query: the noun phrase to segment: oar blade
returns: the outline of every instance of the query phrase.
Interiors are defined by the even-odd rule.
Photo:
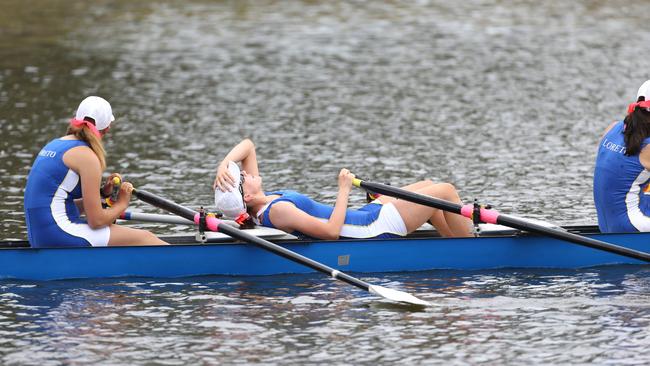
[[[395,302],[406,303],[412,305],[422,306],[426,307],[428,306],[432,306],[432,304],[426,301],[420,299],[408,293],[376,285],[369,285],[369,292]]]

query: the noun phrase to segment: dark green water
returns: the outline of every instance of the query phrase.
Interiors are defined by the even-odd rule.
[[[0,1],[0,238],[25,238],[22,210],[23,186],[34,156],[47,141],[64,133],[68,121],[83,96],[97,94],[110,100],[117,119],[106,142],[109,170],[121,172],[137,185],[191,206],[211,205],[214,164],[242,137],[251,137],[257,144],[267,189],[291,187],[328,202],[335,198],[337,170],[344,166],[366,178],[398,185],[425,178],[455,183],[465,200],[479,199],[509,213],[568,224],[596,222],[591,193],[593,161],[598,138],[609,123],[622,117],[638,86],[650,76],[650,14],[644,1],[519,1],[473,0],[457,3],[436,0],[412,2],[220,1]],[[561,272],[432,273],[376,276],[375,282],[413,290],[443,304],[439,309],[415,314],[375,304],[369,297],[315,276],[255,278],[205,278],[182,281],[129,281],[42,283],[0,282],[0,359],[2,364],[207,364],[260,363],[275,364],[338,363],[567,364],[645,364],[648,342],[648,276],[644,268]],[[183,232],[185,227],[147,225],[158,233]],[[142,203],[133,202],[132,210],[156,212]],[[351,199],[354,206],[363,202],[360,191]]]

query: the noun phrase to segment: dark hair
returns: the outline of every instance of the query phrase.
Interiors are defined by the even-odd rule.
[[[624,120],[625,127],[624,132],[624,139],[626,147],[625,155],[630,156],[636,155],[640,153],[644,139],[650,136],[650,113],[644,108],[636,107],[634,111],[626,116]],[[644,101],[645,99],[642,95],[638,101]]]
[[[256,225],[252,218],[253,217],[247,217],[243,222],[239,223],[240,230],[241,229],[253,229]]]

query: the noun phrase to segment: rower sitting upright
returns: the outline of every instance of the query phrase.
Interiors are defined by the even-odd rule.
[[[148,231],[119,226],[113,223],[128,206],[133,189],[132,183],[122,182],[115,202],[107,201],[113,206],[103,210],[100,194],[101,175],[106,166],[104,148],[101,140],[107,133],[114,118],[110,104],[101,97],[92,96],[83,100],[77,110],[75,118],[70,121],[66,136],[51,141],[39,152],[28,175],[24,198],[25,217],[29,242],[32,247],[63,247],[122,245],[151,245],[167,244]],[[120,176],[114,172],[109,178],[101,190],[101,195],[109,196],[114,188],[113,178]],[[83,212],[86,216],[86,221],[80,217]]]
[[[600,142],[595,165],[593,194],[598,217],[599,228],[603,232],[650,232],[650,79],[638,89],[636,102],[629,105],[626,117],[623,121],[615,122],[609,126]]]

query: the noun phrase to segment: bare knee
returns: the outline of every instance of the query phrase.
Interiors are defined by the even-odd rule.
[[[450,199],[455,198],[459,197],[457,191],[454,185],[450,183],[436,183],[432,188],[431,193],[442,198]]]
[[[151,242],[155,242],[157,240],[157,236],[153,234],[153,233],[149,231],[145,231],[145,235],[144,236],[147,241],[151,243]]]
[[[144,240],[143,244],[157,244],[161,241],[156,235],[149,231],[144,231],[143,240]]]
[[[161,241],[156,235],[151,232],[147,230],[138,229],[137,242],[132,243],[132,244],[141,245],[154,245],[159,244],[162,242]]]

